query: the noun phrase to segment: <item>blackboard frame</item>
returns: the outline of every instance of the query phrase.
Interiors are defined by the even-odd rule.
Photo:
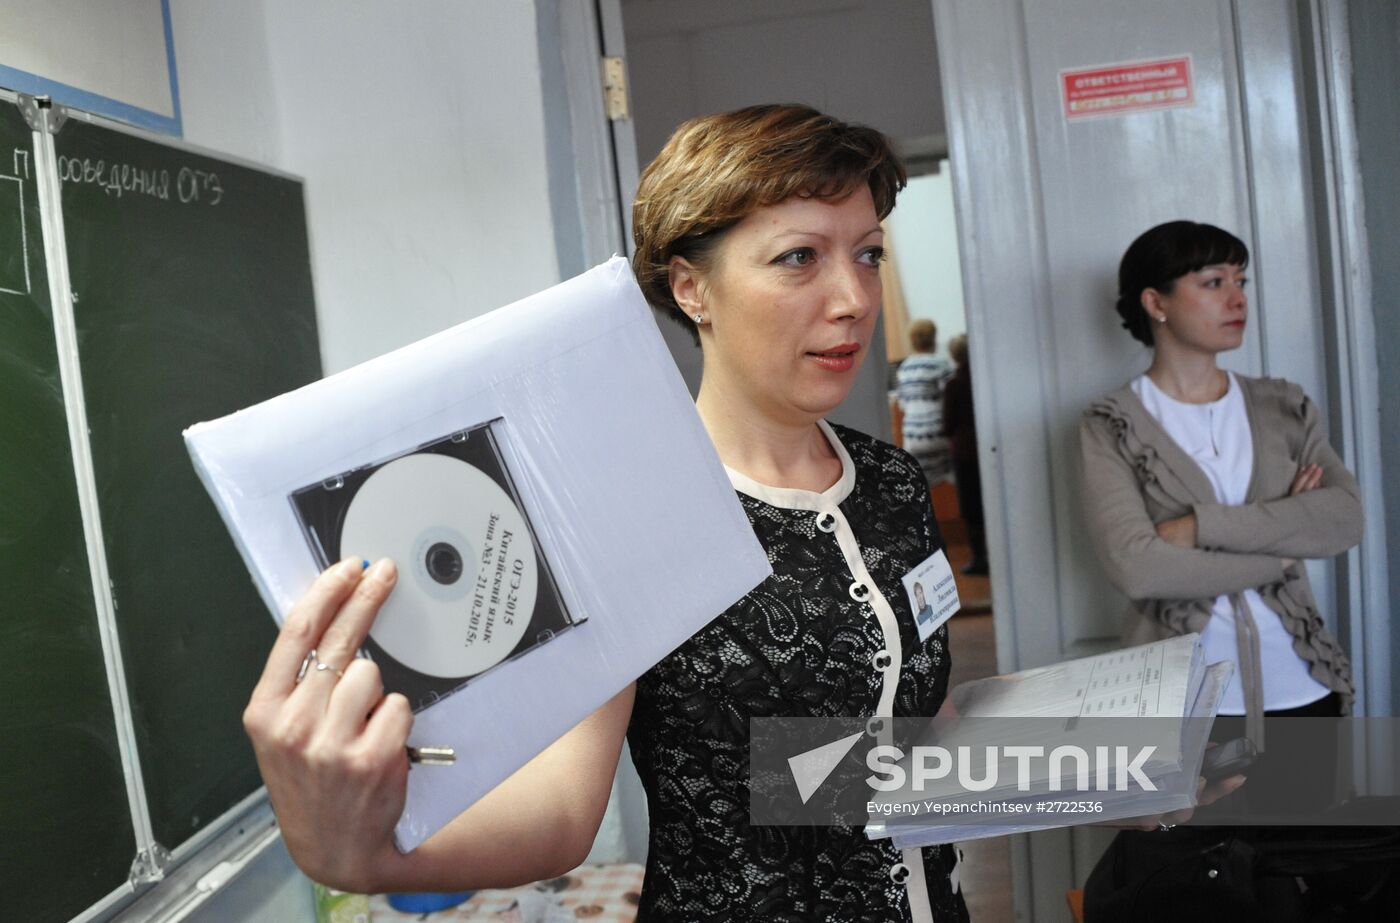
[[[308,314],[315,378],[320,372],[302,184],[297,176],[88,113],[42,103],[0,88],[0,105],[19,107],[30,123],[46,264],[69,431],[92,578],[91,582],[112,698],[108,721],[115,720],[137,849],[130,877],[70,920],[148,919],[155,915],[183,914],[274,843],[278,836],[270,806],[260,783],[216,817],[196,820],[198,828],[169,851],[154,836],[143,776],[117,625],[92,458],[92,430],[86,414],[79,363],[78,326],[69,269],[69,238],[63,214],[64,191],[54,137],[70,122],[83,123],[168,152],[209,159],[274,180],[295,184],[298,226],[290,230],[294,241],[305,248],[303,314]],[[180,462],[188,468],[178,430],[172,434],[182,456]],[[308,324],[301,325],[300,336],[304,345]],[[248,591],[258,600],[249,579]]]

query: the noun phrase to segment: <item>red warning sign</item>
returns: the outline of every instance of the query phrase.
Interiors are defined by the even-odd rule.
[[[1060,71],[1065,118],[1070,120],[1082,118],[1188,105],[1194,102],[1190,55],[1179,57]]]

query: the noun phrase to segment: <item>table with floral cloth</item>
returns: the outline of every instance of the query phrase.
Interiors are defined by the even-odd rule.
[[[635,923],[644,867],[638,864],[613,864],[581,867],[562,877],[512,889],[478,891],[465,903],[452,908],[427,914],[395,911],[383,895],[376,895],[370,900],[371,920],[375,923],[394,921],[419,921],[442,922],[477,921],[495,923],[562,923],[585,919],[594,923]]]

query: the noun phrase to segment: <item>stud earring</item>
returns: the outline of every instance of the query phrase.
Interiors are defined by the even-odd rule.
[[[1167,322],[1167,318],[1163,315],[1156,318],[1156,321],[1160,324],[1164,324]]]
[[[700,324],[704,322],[704,318],[702,314],[698,313],[692,316],[695,323]]]

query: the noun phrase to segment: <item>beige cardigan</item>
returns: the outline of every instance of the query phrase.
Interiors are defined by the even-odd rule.
[[[1350,712],[1354,691],[1349,660],[1322,622],[1302,563],[1284,566],[1284,558],[1326,558],[1340,553],[1360,542],[1364,522],[1358,485],[1322,434],[1316,408],[1299,386],[1284,380],[1235,376],[1243,391],[1253,439],[1253,472],[1244,505],[1220,505],[1204,472],[1170,437],[1127,385],[1092,404],[1081,422],[1083,501],[1097,552],[1111,582],[1133,601],[1133,618],[1124,638],[1132,644],[1205,628],[1215,597],[1229,594],[1235,606],[1248,736],[1263,748],[1263,707],[1256,619],[1269,614],[1251,612],[1241,593],[1253,587],[1294,638],[1293,650],[1309,664],[1310,676],[1342,696],[1344,710]],[[1197,548],[1185,550],[1158,537],[1155,524],[1192,513],[1197,517]],[[1298,468],[1314,462],[1323,468],[1322,486],[1294,497],[1287,496]]]

